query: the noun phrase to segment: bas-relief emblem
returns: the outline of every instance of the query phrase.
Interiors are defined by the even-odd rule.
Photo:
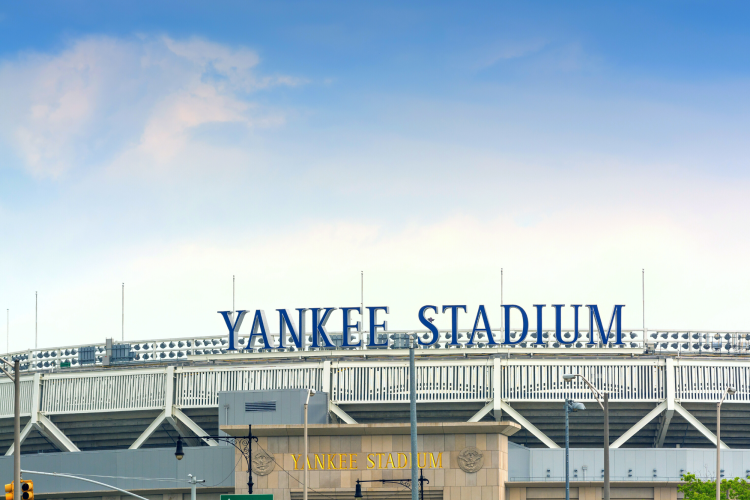
[[[264,476],[269,474],[273,471],[275,467],[275,463],[272,457],[267,454],[264,450],[260,450],[253,453],[252,458],[252,470],[259,476]]]
[[[482,468],[484,460],[484,456],[482,452],[475,447],[467,447],[460,452],[457,459],[459,467],[464,471],[468,473],[476,473]]]

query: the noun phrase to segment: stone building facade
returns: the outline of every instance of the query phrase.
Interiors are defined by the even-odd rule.
[[[309,499],[353,499],[357,480],[362,481],[363,498],[394,500],[410,498],[410,492],[404,484],[378,482],[383,479],[390,480],[410,479],[411,475],[410,424],[343,424],[339,425],[312,425],[308,426]],[[505,500],[505,489],[508,476],[508,437],[521,429],[518,424],[511,422],[479,422],[475,423],[418,423],[418,465],[428,482],[424,489],[424,498],[434,500]],[[255,425],[251,430],[260,439],[253,446],[254,493],[272,493],[275,500],[294,500],[302,498],[304,466],[303,425]],[[236,457],[235,493],[247,493],[247,467],[238,450]],[[222,431],[238,436],[247,435],[247,426],[222,426]]]

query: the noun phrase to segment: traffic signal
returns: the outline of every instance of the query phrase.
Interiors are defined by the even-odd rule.
[[[22,500],[34,500],[33,481],[29,480],[21,480],[21,488],[22,492],[21,497]]]
[[[29,480],[21,480],[21,500],[34,500],[33,481]],[[5,500],[15,500],[14,491],[14,483],[10,483],[5,485]]]

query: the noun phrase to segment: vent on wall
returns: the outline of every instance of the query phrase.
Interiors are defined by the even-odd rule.
[[[276,412],[276,401],[262,401],[258,402],[245,402],[245,412]]]

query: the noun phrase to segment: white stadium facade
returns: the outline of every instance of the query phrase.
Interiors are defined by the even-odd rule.
[[[480,333],[469,346],[472,330],[440,330],[438,342],[416,349],[418,418],[419,423],[472,423],[511,422],[514,430],[507,438],[510,444],[506,496],[522,498],[508,489],[514,482],[528,489],[537,481],[553,483],[561,480],[559,447],[564,447],[564,400],[571,399],[585,403],[587,410],[570,415],[570,438],[575,480],[600,481],[598,456],[585,465],[586,453],[603,447],[603,414],[592,392],[580,378],[566,384],[563,374],[580,374],[610,397],[610,445],[614,456],[626,457],[612,471],[612,481],[675,484],[686,471],[709,477],[715,472],[716,404],[728,386],[736,390],[722,404],[721,441],[727,452],[727,476],[750,476],[750,342],[750,332],[622,329],[623,344],[603,344],[600,336],[590,340],[588,331],[560,330],[530,331],[522,340],[520,330],[507,333],[514,344],[487,345]],[[378,332],[379,347],[342,347],[342,334],[330,333],[334,347],[309,347],[298,349],[287,336],[284,348],[267,348],[256,334],[249,349],[246,332],[235,339],[240,349],[232,351],[226,335],[39,349],[10,353],[3,357],[21,360],[22,459],[28,464],[56,464],[70,472],[79,472],[95,451],[98,462],[148,449],[170,459],[178,436],[185,438],[186,449],[212,452],[221,447],[216,441],[197,437],[219,435],[221,416],[219,393],[227,391],[277,391],[312,388],[328,395],[328,424],[351,425],[408,423],[409,417],[408,335],[428,338],[430,331]],[[13,383],[0,377],[0,455],[0,471],[9,483],[13,438]],[[103,496],[89,485],[42,483],[50,489],[48,498]],[[216,485],[205,494],[239,491],[240,480],[200,464],[201,474],[211,474]],[[186,486],[147,483],[132,478],[120,483],[141,492],[186,491]],[[268,333],[270,345],[279,346],[279,333]],[[496,339],[505,339],[506,332],[493,332]],[[46,491],[39,486],[37,495],[44,499]],[[368,334],[353,333],[355,340]]]

